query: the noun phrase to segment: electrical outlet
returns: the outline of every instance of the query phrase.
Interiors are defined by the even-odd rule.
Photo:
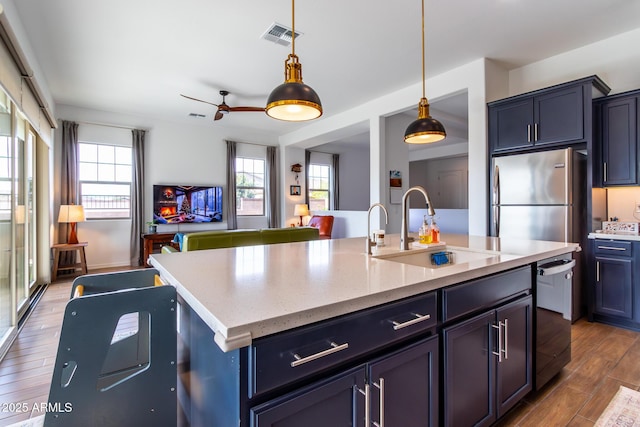
[[[635,213],[640,213],[640,201],[636,201],[635,204]]]

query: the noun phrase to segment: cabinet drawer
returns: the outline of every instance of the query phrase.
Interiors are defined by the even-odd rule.
[[[443,289],[443,321],[446,322],[465,315],[484,309],[493,307],[500,302],[518,294],[528,292],[531,288],[532,272],[529,266],[462,284]]]
[[[595,239],[595,253],[598,255],[610,255],[628,257],[632,257],[632,242],[628,241],[611,240]]]
[[[401,341],[412,336],[430,331],[437,325],[437,303],[436,292],[348,315],[342,317],[255,340],[250,352],[251,361],[250,386],[249,392],[251,396],[271,390],[305,377],[339,365],[366,353]]]

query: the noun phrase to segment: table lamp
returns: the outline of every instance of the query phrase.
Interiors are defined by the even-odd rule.
[[[309,212],[307,204],[296,204],[295,207],[294,211],[294,215],[300,217],[300,221],[299,226],[303,226],[302,217],[304,216],[308,216]]]
[[[76,222],[85,222],[85,215],[84,210],[82,205],[61,205],[58,218],[58,223],[70,223],[70,231],[68,240],[67,244],[75,244],[79,243],[76,232]]]

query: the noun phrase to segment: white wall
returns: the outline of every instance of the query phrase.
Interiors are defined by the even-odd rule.
[[[369,156],[370,158],[368,144],[366,148],[351,147],[345,146],[340,152],[339,164],[340,186],[339,196],[340,210],[353,211],[366,211],[370,205],[369,185],[370,179]]]
[[[593,75],[597,75],[612,88],[610,94],[618,93],[640,88],[640,48],[640,28],[611,38],[607,39],[516,69],[509,72],[509,94],[513,95],[576,79]]]

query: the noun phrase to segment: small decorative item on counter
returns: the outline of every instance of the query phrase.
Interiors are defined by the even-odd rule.
[[[428,224],[426,215],[424,215],[423,222],[423,223],[419,230],[419,243],[424,244],[428,244],[432,242],[432,237],[429,225]]]
[[[378,247],[385,246],[385,240],[384,242],[385,236],[385,231],[383,230],[376,230],[374,233],[374,241]]]
[[[434,217],[432,217],[431,220],[431,224],[430,228],[431,232],[431,242],[429,243],[439,243],[440,239],[440,232],[439,228],[436,223]]]

